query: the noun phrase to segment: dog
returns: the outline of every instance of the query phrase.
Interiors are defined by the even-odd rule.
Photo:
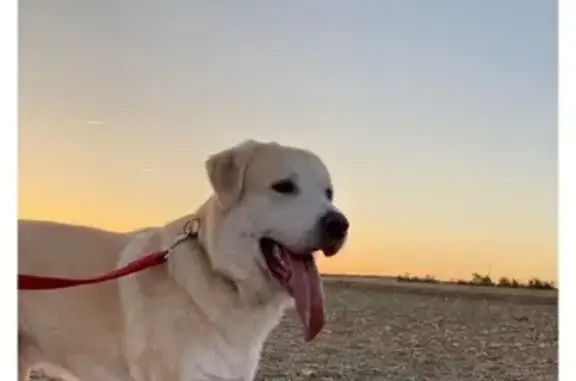
[[[113,281],[65,289],[42,291],[19,291],[19,363],[20,379],[25,380],[28,369],[38,365],[59,373],[60,377],[85,381],[190,381],[211,380],[248,381],[254,379],[266,337],[279,323],[286,308],[295,308],[302,323],[306,341],[313,339],[324,326],[323,289],[313,253],[321,251],[327,256],[335,255],[344,246],[350,225],[345,215],[332,203],[333,193],[330,173],[320,158],[310,151],[269,142],[248,140],[206,158],[205,167],[213,193],[195,212],[177,219],[161,227],[146,228],[126,234],[54,222],[19,220],[19,273],[65,277],[86,277],[104,273],[127,264],[151,252],[170,246],[190,220],[197,226],[196,236],[174,246],[165,264]]]

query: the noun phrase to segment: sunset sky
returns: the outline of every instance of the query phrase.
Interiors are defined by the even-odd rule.
[[[202,164],[207,155],[250,137],[305,147],[319,153],[333,174],[336,201],[352,223],[350,240],[343,254],[320,263],[325,272],[385,274],[430,274],[444,278],[469,278],[472,272],[556,280],[556,161],[557,47],[555,2],[538,0],[396,0],[276,1],[20,0],[20,91],[19,168],[20,217],[56,220],[122,230],[162,223],[190,212],[210,193]]]

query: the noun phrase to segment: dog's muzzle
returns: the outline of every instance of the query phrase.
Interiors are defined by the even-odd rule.
[[[319,222],[320,234],[320,246],[325,255],[330,256],[334,255],[341,247],[346,239],[349,227],[349,221],[342,213],[335,211],[330,211],[321,217]]]

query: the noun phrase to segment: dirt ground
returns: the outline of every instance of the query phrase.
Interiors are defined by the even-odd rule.
[[[451,381],[480,380],[515,381],[557,380],[558,339],[557,318],[557,296],[555,292],[522,290],[492,290],[461,286],[402,284],[366,280],[354,281],[347,280],[325,281],[328,317],[325,330],[310,344],[303,344],[300,328],[294,316],[287,316],[283,325],[275,330],[265,346],[258,380],[327,380],[391,381],[426,380]]]
[[[299,325],[294,315],[288,314],[281,325],[274,331],[265,345],[257,381],[281,381],[327,380],[370,381],[460,381],[475,380],[520,381],[557,380],[558,342],[557,295],[555,291],[501,290],[461,286],[399,284],[393,281],[331,277],[325,281],[327,305],[327,321],[324,331],[311,343],[304,343]]]

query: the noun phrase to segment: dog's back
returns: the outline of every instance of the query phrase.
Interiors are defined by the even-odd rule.
[[[52,222],[25,220],[18,220],[18,273],[40,274],[50,276],[77,277],[92,276],[97,273],[108,271],[114,267],[118,259],[118,255],[124,245],[128,242],[129,236],[125,234],[115,233],[94,228]]]

